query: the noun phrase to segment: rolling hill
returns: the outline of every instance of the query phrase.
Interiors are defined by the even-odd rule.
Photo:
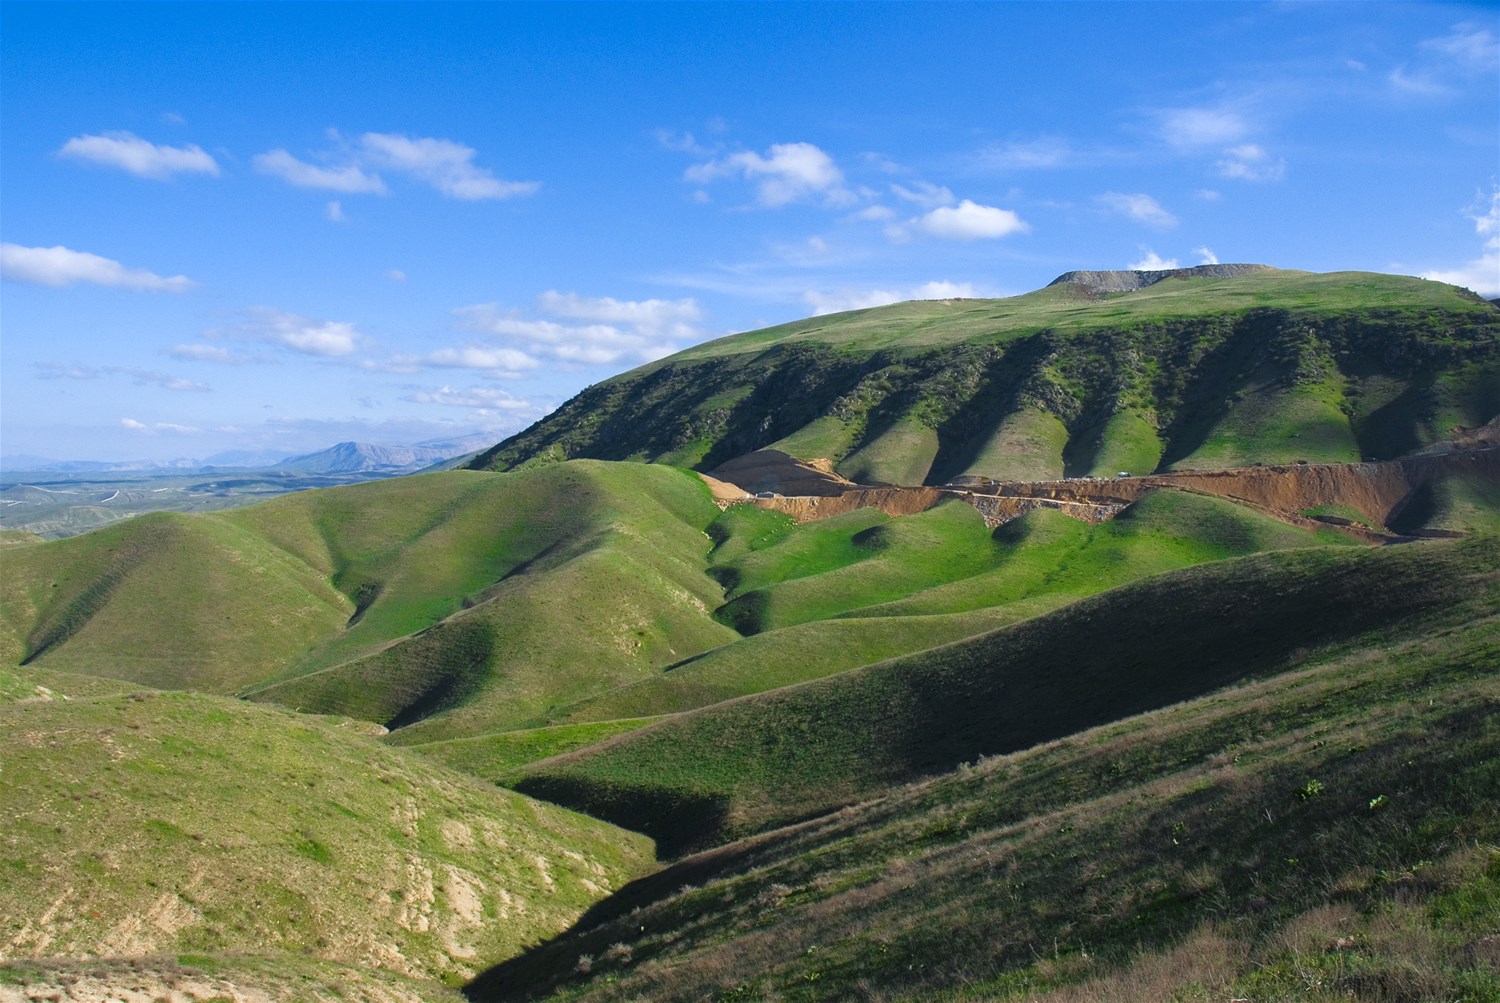
[[[1500,412],[1500,310],[1452,286],[1404,277],[1363,273],[1310,274],[1259,267],[1221,266],[1164,273],[1137,289],[1139,273],[1075,273],[1042,290],[1007,299],[916,302],[815,318],[708,342],[591,387],[539,423],[483,453],[472,466],[499,471],[575,457],[651,460],[708,470],[754,449],[777,448],[804,459],[825,458],[851,480],[911,485],[943,483],[967,475],[1013,480],[1286,462],[1345,462],[1391,458],[1448,437],[1451,428],[1481,425]]]
[[[1267,555],[1183,572],[1104,595],[1022,628],[851,675],[849,693],[811,685],[656,725],[614,755],[620,765],[676,741],[666,785],[735,792],[731,810],[785,819],[788,790],[812,797],[859,774],[882,781],[842,787],[843,808],[686,858],[605,900],[563,937],[483,975],[468,991],[475,1001],[687,999],[1084,1000],[1492,1000],[1500,989],[1500,904],[1499,717],[1496,540],[1376,551]],[[1406,613],[1374,584],[1424,592]],[[608,772],[607,744],[575,767]],[[1216,628],[1228,634],[1213,650],[1227,665],[1200,657]],[[758,740],[740,724],[761,715]],[[751,741],[762,766],[743,760]],[[1255,633],[1268,644],[1235,644]],[[715,725],[726,743],[706,741]]]
[[[412,980],[453,983],[563,927],[601,894],[639,873],[649,854],[649,842],[582,817],[497,790],[423,758],[378,745],[369,726],[346,720],[323,719],[217,697],[156,691],[71,674],[4,670],[0,672],[0,809],[7,821],[0,851],[0,959],[203,955],[203,962],[240,955],[303,954],[337,964],[384,970]]]
[[[1075,272],[1020,298],[896,304],[719,339],[602,383],[463,469],[301,492],[226,512],[144,514],[68,540],[6,533],[0,589],[0,812],[0,999],[152,997],[400,1001],[475,999],[1092,999],[1489,1001],[1500,994],[1500,819],[1495,812],[1500,596],[1500,310],[1448,286],[1393,276],[1218,266],[1156,273]]]

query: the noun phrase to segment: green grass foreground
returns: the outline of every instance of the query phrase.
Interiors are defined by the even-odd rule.
[[[0,849],[0,939],[6,959],[202,955],[212,959],[286,951],[345,965],[382,968],[420,980],[453,983],[563,928],[605,892],[638,875],[651,857],[647,839],[492,787],[412,753],[380,745],[368,724],[302,715],[218,697],[144,690],[111,681],[32,669],[0,670],[0,816],[6,819]]]
[[[973,681],[986,669],[965,646],[933,653],[920,691],[893,677],[877,688],[879,669],[853,674],[903,708],[898,717],[844,692],[811,706],[811,686],[786,694],[767,726],[821,756],[837,755],[846,729],[867,735],[883,722],[897,751],[873,760],[940,774],[907,787],[873,785],[845,808],[688,858],[608,899],[565,936],[483,976],[467,990],[472,1000],[1047,1000],[1315,1001],[1494,1000],[1500,992],[1500,800],[1500,543],[1495,539],[1346,553],[1312,552],[1256,557],[1193,570],[1107,594],[1043,621],[1022,674],[990,661],[987,675],[1010,684],[992,693]],[[1017,752],[1002,751],[1033,716],[1068,721],[1057,738]],[[779,770],[811,781],[819,764],[769,749]],[[680,734],[680,762],[701,762],[709,751]],[[696,770],[703,779],[728,777],[728,755]],[[1211,658],[1196,641],[1218,630],[1228,635]],[[1168,706],[1129,717],[1149,693]],[[768,711],[765,698],[735,705],[738,713]],[[1252,631],[1265,642],[1251,655],[1239,634]],[[719,720],[733,748],[738,725]],[[1141,696],[1119,696],[1127,680]]]

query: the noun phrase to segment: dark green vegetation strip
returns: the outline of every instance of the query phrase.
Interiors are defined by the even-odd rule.
[[[964,473],[1018,479],[1295,461],[1342,462],[1393,457],[1447,437],[1452,426],[1480,426],[1500,411],[1500,310],[1451,286],[1402,277],[1353,273],[1318,275],[1274,271],[1224,280],[1173,280],[1131,293],[1092,297],[1076,287],[1054,287],[1011,299],[912,303],[820,318],[714,341],[591,387],[542,421],[479,456],[475,468],[504,470],[578,457],[655,460],[707,470],[751,450],[770,447],[838,462],[841,473],[865,481],[939,484]]]
[[[991,634],[787,689],[706,708],[520,772],[511,782],[519,789],[653,834],[664,853],[678,853],[815,815],[874,795],[890,785],[945,771],[980,756],[1015,751],[1132,714],[1173,703],[1304,660],[1309,651],[1379,637],[1382,631],[1425,629],[1471,615],[1474,601],[1494,605],[1500,544],[1491,537],[1453,546],[1411,546],[1372,552],[1325,549],[1295,551],[1216,563],[1140,582]],[[659,802],[666,791],[720,806],[694,831],[671,814],[643,817],[631,796],[637,788]],[[628,805],[629,823],[618,813]]]
[[[1112,704],[1109,724],[1014,754],[987,757],[906,789],[876,788],[869,802],[686,859],[601,903],[569,934],[483,976],[467,991],[474,1000],[821,1000],[877,993],[890,1000],[1252,999],[1269,1003],[1355,999],[1493,1000],[1500,991],[1493,949],[1500,909],[1500,599],[1500,543],[1490,540],[1363,552],[1272,555],[1204,568],[1086,601],[1069,624],[1107,670],[1071,663],[1068,682],[1024,706],[1082,721],[1106,696],[1110,675],[1141,677],[1140,637],[1157,630],[1156,656],[1193,683],[1220,671],[1191,658],[1195,639],[1223,629],[1218,655],[1249,664],[1235,641],[1254,628],[1271,649],[1256,677],[1132,719],[1128,700]],[[976,695],[955,671],[924,711],[934,741],[944,726],[959,728]],[[1157,697],[1170,698],[1161,678],[1146,681]],[[1153,592],[1165,616],[1143,606]]]

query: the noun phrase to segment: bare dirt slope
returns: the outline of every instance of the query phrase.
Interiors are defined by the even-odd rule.
[[[851,487],[836,495],[817,494],[753,499],[755,505],[788,514],[801,522],[824,519],[869,506],[893,516],[922,512],[947,498],[959,498],[981,510],[990,526],[1002,524],[1040,506],[1054,508],[1090,523],[1108,519],[1152,490],[1172,489],[1216,496],[1245,504],[1289,523],[1308,524],[1307,512],[1330,507],[1349,509],[1365,517],[1377,540],[1421,487],[1443,477],[1467,474],[1500,485],[1500,446],[1488,445],[1424,453],[1388,462],[1349,464],[1294,464],[1115,478],[1078,478],[1058,481],[996,482],[974,477],[951,487]],[[1360,535],[1367,535],[1356,525],[1344,527]]]

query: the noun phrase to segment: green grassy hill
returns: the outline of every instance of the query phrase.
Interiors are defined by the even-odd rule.
[[[804,459],[826,457],[853,480],[905,484],[942,483],[964,474],[1014,480],[1295,461],[1343,462],[1392,457],[1446,438],[1453,427],[1481,425],[1500,412],[1500,309],[1454,287],[1407,277],[1361,273],[1312,274],[1268,269],[1231,278],[1175,277],[1132,292],[1102,294],[1068,283],[1007,299],[907,303],[816,318],[708,342],[592,387],[540,422],[479,456],[475,468],[505,470],[576,457],[649,460],[706,469],[757,448],[778,448]]]
[[[1311,549],[1219,562],[1138,582],[996,632],[812,682],[704,708],[517,771],[506,779],[516,788],[652,834],[669,855],[830,811],[978,757],[1014,751],[1301,663],[1323,648],[1372,643],[1385,632],[1426,633],[1493,610],[1500,595],[1500,544],[1489,538],[1457,545],[1358,550]]]
[[[811,779],[814,756],[843,756],[845,728],[869,735],[884,722],[894,753],[864,746],[889,781],[939,768],[941,774],[905,787],[872,784],[846,808],[688,858],[608,899],[558,940],[487,973],[467,990],[473,1000],[1036,1000],[1173,999],[1187,1001],[1494,1000],[1500,992],[1495,933],[1500,927],[1500,679],[1500,544],[1493,540],[1369,551],[1278,554],[1213,565],[1110,593],[1036,623],[1037,638],[1010,637],[1010,651],[1031,654],[1023,672],[990,671],[1006,687],[976,686],[975,643],[942,650],[848,714],[852,690],[822,701],[817,717],[799,698],[817,686],[787,692],[756,753],[773,761],[757,779],[760,792],[785,797],[777,772]],[[687,734],[693,715],[678,720],[676,760],[695,763],[701,783],[727,791],[732,768]],[[743,733],[722,707],[715,723],[735,750]],[[1193,657],[1215,632],[1224,666]],[[1059,738],[1013,752],[1000,751],[1046,733],[1057,723]],[[1115,685],[1128,679],[1143,692],[1122,697]],[[766,697],[732,706],[765,713]],[[1169,705],[1130,717],[1149,701]]]
[[[24,669],[0,670],[0,812],[6,820],[0,857],[0,952],[6,959],[105,956],[300,954],[424,980],[453,982],[561,929],[606,891],[638,874],[651,853],[646,839],[494,788],[412,754],[379,745],[367,724],[306,716],[217,697],[144,690],[75,674]]]
[[[293,495],[232,513],[200,517],[156,513],[72,539],[15,548],[7,553],[5,582],[0,585],[0,650],[10,662],[133,680],[149,686],[249,693],[260,699],[402,726],[463,705],[467,729],[488,730],[529,720],[554,703],[570,701],[637,678],[738,636],[709,616],[722,600],[721,588],[705,573],[706,527],[719,513],[702,483],[692,475],[658,466],[581,463],[515,476],[452,472]],[[423,734],[445,738],[434,725]]]

